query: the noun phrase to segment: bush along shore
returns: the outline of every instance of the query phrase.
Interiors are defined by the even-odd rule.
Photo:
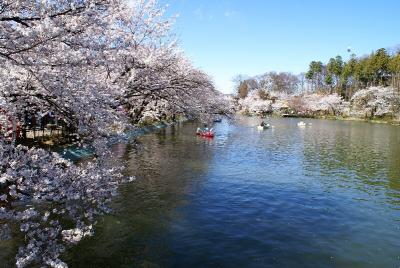
[[[359,90],[347,101],[336,93],[331,94],[322,92],[316,93],[291,94],[275,91],[253,90],[244,98],[232,98],[237,112],[246,115],[275,115],[289,117],[322,118],[331,119],[360,120],[389,123],[400,125],[400,91],[391,87],[379,87],[370,87]]]

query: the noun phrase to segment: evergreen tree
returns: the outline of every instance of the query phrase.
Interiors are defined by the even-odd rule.
[[[391,80],[392,85],[400,90],[400,51],[399,53],[391,58],[389,62],[389,70],[391,74],[392,79]]]

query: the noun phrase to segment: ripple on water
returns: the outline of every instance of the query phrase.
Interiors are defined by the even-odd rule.
[[[127,153],[128,172],[137,175],[137,181],[123,188],[121,196],[113,203],[117,213],[105,218],[99,226],[95,237],[86,241],[68,254],[73,266],[120,267],[145,266],[178,267],[399,267],[400,227],[400,128],[352,122],[314,120],[302,120],[313,125],[300,129],[297,125],[298,119],[267,119],[275,128],[259,132],[255,127],[261,120],[256,118],[240,118],[235,121],[224,121],[214,127],[217,134],[213,140],[193,136],[197,125],[190,123],[170,129],[162,130],[157,134],[149,134],[139,139],[142,148]]]

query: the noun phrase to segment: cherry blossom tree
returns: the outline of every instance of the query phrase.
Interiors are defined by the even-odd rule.
[[[159,59],[152,62],[148,61],[142,64],[141,68],[134,69],[135,73],[131,76],[123,99],[130,112],[131,118],[135,123],[141,120],[148,110],[157,110],[157,114],[181,114],[189,118],[195,118],[204,117],[205,114],[211,114],[216,113],[227,105],[221,103],[222,99],[220,95],[215,89],[210,77],[203,72],[193,67],[189,60],[172,46],[171,47],[160,49],[157,54],[153,52],[153,57]]]
[[[11,129],[7,127],[0,128],[0,222],[18,222],[20,231],[26,236],[26,244],[20,248],[16,258],[17,267],[22,267],[33,264],[61,267],[67,266],[58,258],[67,246],[78,242],[84,237],[92,234],[95,217],[109,211],[107,205],[117,192],[118,185],[132,179],[121,176],[122,166],[116,162],[107,145],[108,136],[121,134],[132,126],[128,122],[137,123],[150,104],[158,107],[161,112],[181,113],[193,118],[216,111],[222,104],[210,78],[205,73],[194,68],[180,50],[170,29],[173,19],[165,18],[164,11],[154,0],[36,0],[2,0],[0,6],[0,126],[12,125]],[[69,130],[75,134],[83,146],[90,145],[96,150],[92,160],[78,165],[62,158],[57,154],[35,147],[29,148],[18,144],[10,134],[14,132],[16,123],[25,113],[44,112],[51,111],[65,122]]]

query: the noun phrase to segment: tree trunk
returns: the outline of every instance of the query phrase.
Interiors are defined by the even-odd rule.
[[[17,123],[15,118],[13,116],[12,118],[12,141],[13,145],[15,145],[17,137]]]

